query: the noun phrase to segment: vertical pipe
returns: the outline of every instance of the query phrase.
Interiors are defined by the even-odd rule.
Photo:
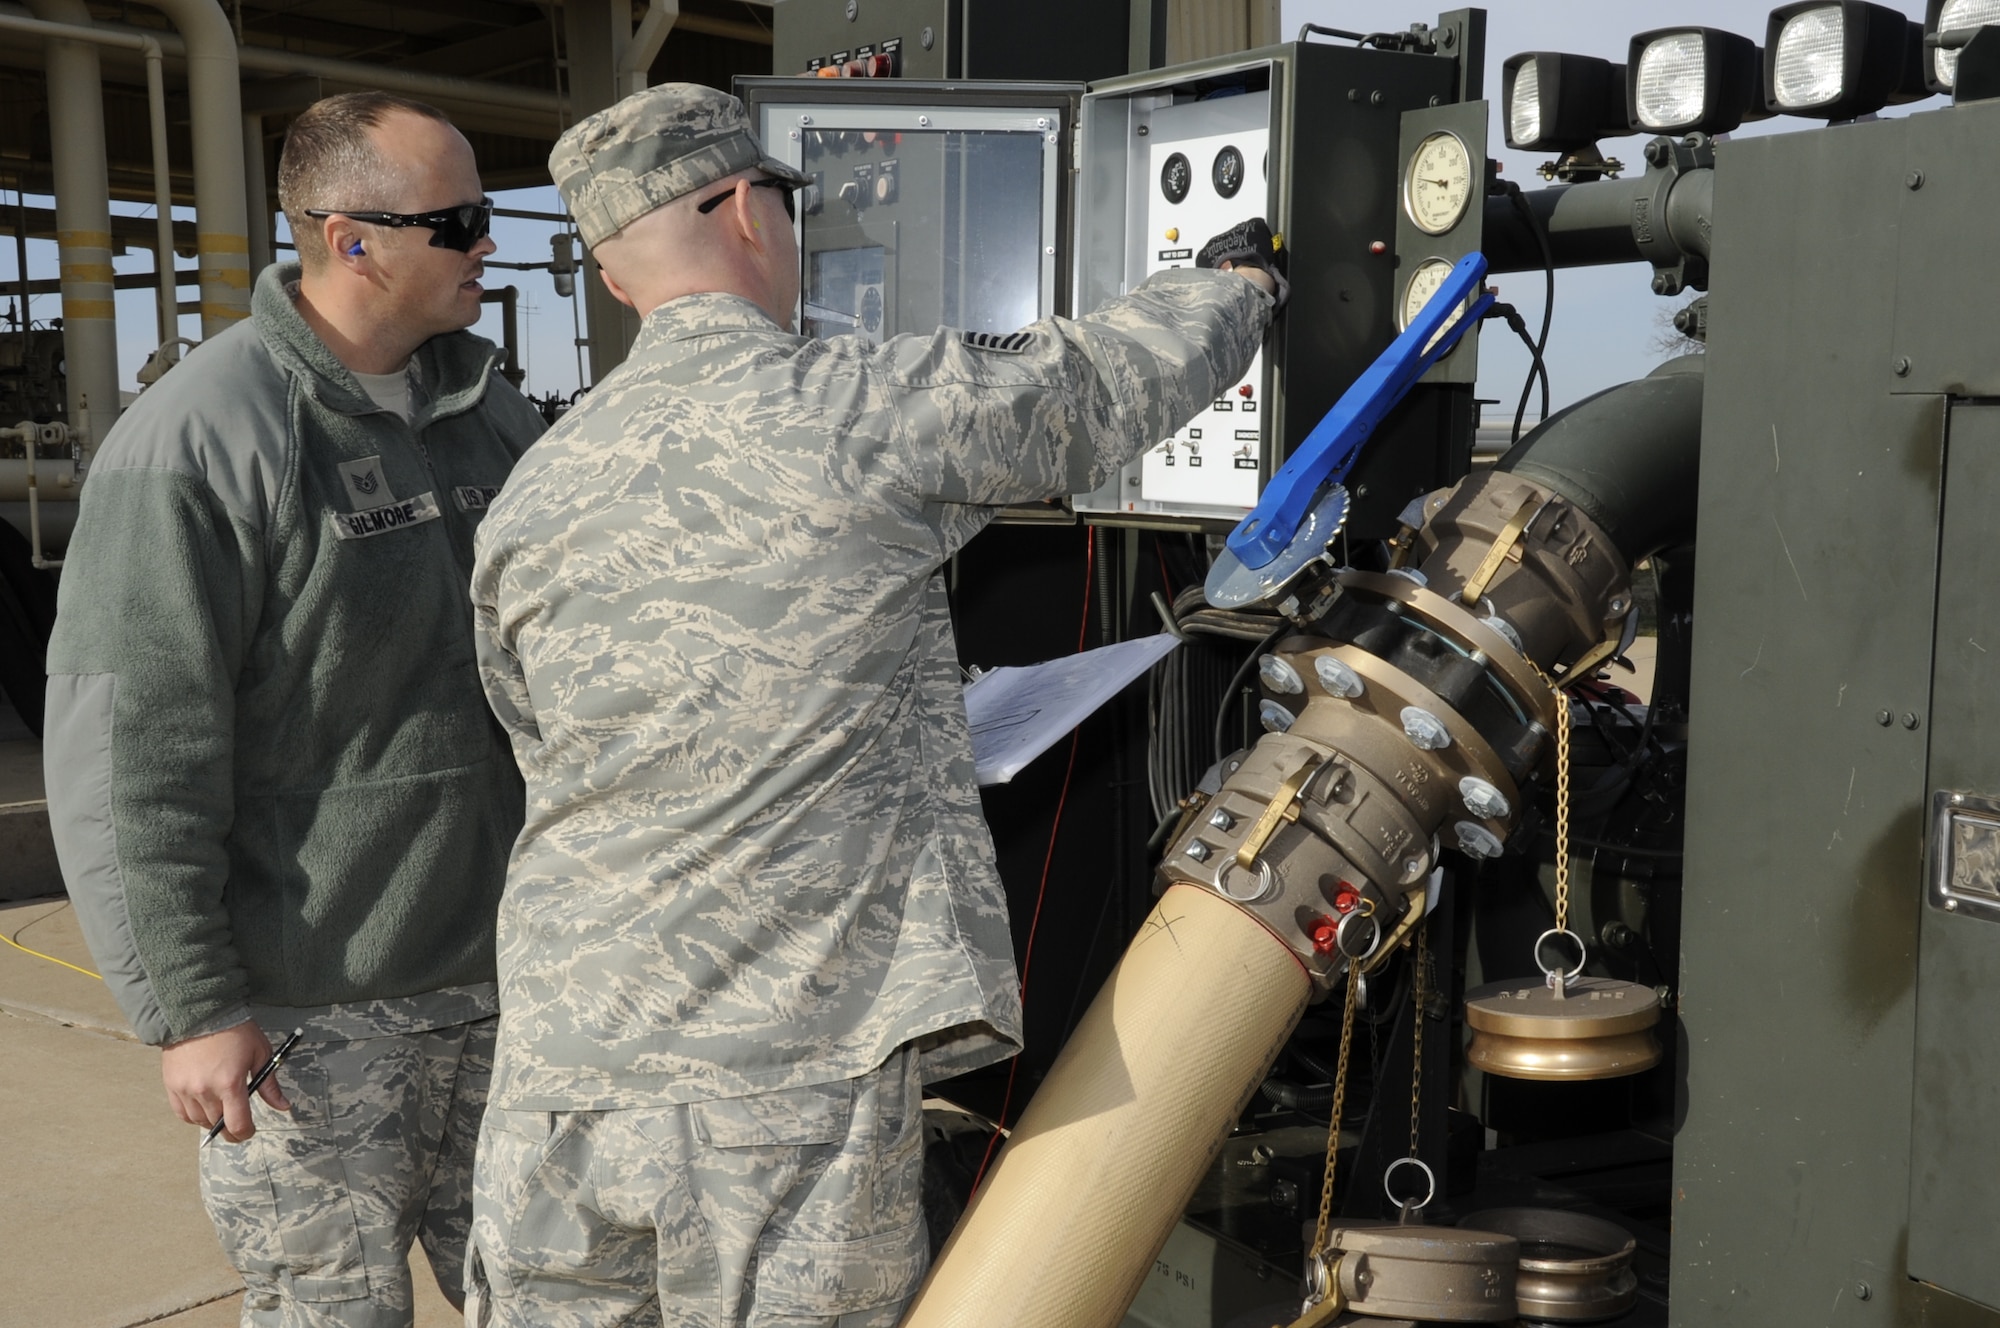
[[[46,558],[43,549],[36,462],[38,441],[30,428],[24,427],[21,434],[24,440],[30,531],[31,565],[37,569],[48,570],[61,568],[63,560]]]
[[[149,41],[145,53],[155,188],[156,232],[157,320],[160,346],[178,336],[178,295],[172,221],[172,193],[161,53],[157,44]]]
[[[242,135],[243,131],[239,64],[232,25],[216,0],[142,0],[166,14],[185,42],[193,144],[203,338],[214,336],[249,315],[251,286]]]
[[[632,35],[631,8],[628,0],[567,0],[562,11],[564,53],[567,59],[567,83],[572,115],[581,117],[613,104],[619,97],[619,67]],[[591,382],[600,381],[624,360],[638,330],[637,316],[604,289],[594,257],[586,250],[579,284],[587,327]]]
[[[20,330],[23,337],[23,362],[25,366],[31,328],[30,310],[31,290],[27,261],[27,227],[25,207],[24,175],[16,173],[15,178],[15,190],[17,198],[16,250],[17,274],[20,284],[19,299]]]
[[[503,343],[505,358],[504,376],[518,391],[525,376],[519,366],[517,314],[519,289],[511,284],[501,289],[503,322]]]
[[[49,40],[44,45],[50,124],[67,387],[67,417],[74,428],[80,418],[83,398],[95,400],[100,421],[107,429],[118,413],[118,371],[108,174],[106,164],[103,106],[98,54],[95,47],[81,42]],[[87,27],[92,21],[83,0],[28,0],[35,17]]]
[[[249,269],[252,279],[274,260],[272,211],[265,165],[265,148],[263,118],[261,114],[246,113],[243,118],[245,185],[247,208]]]

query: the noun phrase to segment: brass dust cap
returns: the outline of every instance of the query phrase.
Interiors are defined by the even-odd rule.
[[[1467,1049],[1468,1063],[1486,1073],[1531,1080],[1582,1081],[1619,1077],[1641,1072],[1660,1062],[1662,1051],[1651,1031],[1660,1017],[1660,1001],[1653,989],[1614,979],[1584,977],[1571,981],[1562,1000],[1546,985],[1520,980],[1490,984],[1467,994],[1466,1017],[1475,1033]]]

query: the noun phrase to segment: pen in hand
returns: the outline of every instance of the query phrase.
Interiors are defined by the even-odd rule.
[[[254,1098],[258,1090],[302,1037],[303,1028],[295,1028],[291,1033],[249,1080],[245,1090],[249,1097]],[[222,1132],[225,1122],[219,1118],[205,1136],[200,1147],[205,1148]]]

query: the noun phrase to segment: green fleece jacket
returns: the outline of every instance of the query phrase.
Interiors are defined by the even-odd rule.
[[[108,435],[89,472],[64,570],[50,659],[45,751],[49,805],[63,872],[93,956],[142,1040],[163,1043],[237,1023],[252,1005],[315,1007],[407,997],[494,980],[494,920],[509,851],[522,819],[522,785],[477,677],[467,590],[475,525],[543,420],[496,372],[494,346],[465,332],[439,336],[418,350],[411,422],[378,408],[297,313],[289,292],[298,268],[280,264],[261,274],[249,321],[205,343],[130,408]]]

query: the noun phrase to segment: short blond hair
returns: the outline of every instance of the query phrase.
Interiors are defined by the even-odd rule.
[[[335,95],[312,104],[293,121],[286,134],[278,171],[279,199],[303,268],[317,271],[330,260],[317,220],[307,215],[308,210],[393,210],[401,175],[382,160],[372,139],[372,131],[393,113],[403,112],[450,124],[444,113],[425,103],[376,90]]]

